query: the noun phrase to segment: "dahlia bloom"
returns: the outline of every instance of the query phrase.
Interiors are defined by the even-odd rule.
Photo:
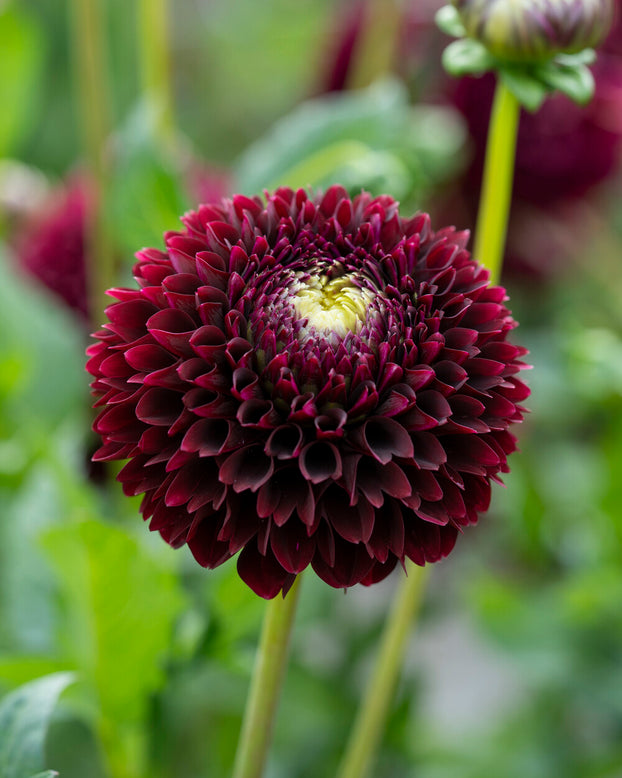
[[[407,558],[422,566],[449,554],[459,532],[489,506],[491,481],[507,470],[507,457],[516,447],[509,426],[523,417],[520,403],[530,392],[517,376],[525,350],[506,341],[516,324],[505,305],[505,289],[488,286],[489,273],[465,250],[468,234],[449,228],[434,232],[426,213],[403,219],[394,200],[363,193],[351,201],[343,188],[334,185],[323,196],[281,188],[263,200],[239,195],[185,214],[183,230],[165,233],[166,250],[144,249],[133,271],[139,288],[111,290],[117,301],[106,309],[108,320],[87,352],[99,414],[93,427],[104,439],[96,460],[130,459],[118,476],[127,495],[144,494],[140,511],[174,548],[187,543],[198,563],[212,569],[238,553],[238,574],[256,593],[268,599],[287,589],[309,564],[326,583],[337,588],[379,581]]]

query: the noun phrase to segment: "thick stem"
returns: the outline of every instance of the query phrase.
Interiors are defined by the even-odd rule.
[[[368,772],[381,739],[390,705],[403,661],[407,640],[423,595],[426,570],[409,561],[407,565],[408,575],[403,581],[395,598],[385,626],[376,664],[360,707],[337,774],[337,778],[363,778]]]
[[[264,765],[271,739],[274,719],[287,664],[289,640],[298,598],[300,575],[296,579],[286,598],[276,597],[268,602],[258,649],[239,741],[233,773],[233,778],[259,778],[263,773]]]
[[[490,270],[493,284],[499,280],[503,259],[512,192],[515,154],[520,112],[520,104],[516,98],[499,79],[496,88],[489,129],[484,170],[473,254],[474,258]]]
[[[168,0],[140,0],[137,8],[141,81],[143,93],[155,114],[155,127],[156,135],[161,145],[165,148],[174,140],[174,112],[171,79],[170,44],[168,9]]]
[[[108,176],[105,148],[110,128],[110,96],[106,64],[103,10],[101,0],[72,0],[72,42],[79,113],[83,136],[83,141],[89,172],[89,181],[93,202],[89,210],[87,228],[86,253],[89,308],[93,325],[97,325],[107,301],[105,290],[114,285],[115,272],[113,246],[110,233],[105,222],[104,207]]]

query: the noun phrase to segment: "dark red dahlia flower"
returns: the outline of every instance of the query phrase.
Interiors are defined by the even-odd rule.
[[[488,286],[488,273],[466,251],[467,234],[448,228],[433,233],[427,214],[402,219],[395,200],[363,194],[353,200],[337,185],[320,197],[280,188],[264,202],[239,195],[183,216],[184,230],[165,234],[166,250],[139,251],[135,272],[138,288],[111,290],[118,301],[107,308],[108,322],[96,335],[88,367],[101,411],[93,427],[104,439],[96,459],[130,459],[118,476],[128,496],[143,493],[142,513],[173,547],[187,543],[200,565],[213,568],[239,552],[238,573],[255,592],[268,599],[285,590],[308,564],[334,588],[378,582],[407,557],[420,565],[438,560],[452,550],[458,532],[489,506],[491,480],[507,470],[507,457],[516,447],[509,425],[521,419],[521,403],[530,392],[517,377],[525,350],[505,340],[516,324],[504,304],[505,290]]]
[[[68,180],[67,184],[55,191],[39,213],[28,218],[16,239],[16,250],[21,266],[34,276],[74,311],[87,320],[87,305],[85,249],[85,230],[86,220],[93,203],[92,191],[87,179],[78,176]]]

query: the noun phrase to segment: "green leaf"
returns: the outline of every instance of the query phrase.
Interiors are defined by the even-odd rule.
[[[539,109],[550,90],[538,79],[533,76],[527,69],[518,67],[506,66],[501,66],[499,69],[499,76],[505,85],[525,108],[531,112],[535,112]]]
[[[128,267],[132,266],[134,253],[144,246],[162,246],[164,232],[179,227],[179,218],[190,206],[183,181],[183,161],[174,142],[166,150],[157,139],[158,112],[156,103],[143,100],[136,104],[126,120],[116,133],[116,147],[118,155],[107,195],[106,212],[110,225],[124,253],[130,260]],[[185,148],[186,140],[178,138],[181,147]]]
[[[45,737],[50,717],[60,694],[73,680],[72,673],[57,673],[31,682],[17,689],[5,697],[0,703],[0,775],[4,778],[23,778],[43,769]],[[55,775],[49,771],[46,775]]]
[[[38,773],[30,778],[54,778],[59,775],[57,772],[51,770],[39,773]]]
[[[300,163],[284,173],[278,180],[270,182],[266,188],[270,190],[282,185],[293,188],[306,187],[325,189],[331,184],[337,181],[347,188],[357,188],[361,181],[365,181],[365,187],[374,191],[391,191],[396,197],[408,190],[409,174],[403,163],[394,155],[387,151],[383,152],[371,149],[366,145],[356,141],[341,141],[327,146],[304,159]]]
[[[43,656],[17,654],[13,655],[0,654],[0,678],[13,686],[24,684],[35,678],[60,672],[67,668],[67,664],[58,660]]]
[[[9,427],[13,426],[23,437],[31,429],[47,432],[61,419],[88,405],[87,384],[84,371],[84,356],[85,333],[77,323],[75,317],[32,281],[28,283],[13,270],[11,265],[17,266],[17,259],[11,262],[0,246],[0,350],[16,368],[17,379],[14,386],[10,385],[4,370],[0,370],[1,399],[6,401],[5,421]]]
[[[469,74],[475,75],[482,74],[497,67],[497,61],[482,44],[477,41],[467,38],[455,41],[445,48],[442,57],[442,62],[446,71],[455,77]]]
[[[322,189],[335,182],[341,183],[354,195],[364,189],[376,195],[388,191],[403,202],[417,202],[426,191],[457,170],[467,137],[460,115],[454,110],[432,106],[411,106],[409,96],[403,85],[395,80],[382,80],[365,89],[328,95],[305,102],[275,124],[267,133],[248,148],[238,161],[235,171],[235,188],[248,194],[285,184],[294,188],[305,186]]]
[[[261,138],[250,146],[239,159],[234,170],[236,188],[241,192],[254,193],[284,180],[285,176],[307,164],[317,155],[322,167],[320,174],[322,179],[326,176],[328,161],[323,155],[328,147],[333,149],[328,153],[338,166],[343,158],[350,159],[353,151],[364,149],[387,150],[398,145],[408,114],[408,96],[404,87],[397,81],[389,80],[376,83],[367,89],[333,94],[307,101],[279,121]],[[315,183],[315,176],[312,169],[303,184]]]
[[[579,105],[587,105],[593,97],[595,86],[594,78],[590,69],[585,64],[567,65],[552,61],[537,67],[536,74],[545,84],[553,90],[562,92]]]
[[[125,255],[131,259],[135,252],[145,246],[161,246],[163,242],[163,233],[168,230],[180,228],[179,216],[188,208],[189,204],[180,181],[180,174],[174,164],[152,146],[140,149],[122,160],[118,166],[110,186],[106,211],[110,224],[114,226],[115,235]]]
[[[453,37],[457,38],[461,38],[466,35],[466,30],[461,20],[458,10],[452,5],[447,5],[440,8],[435,15],[435,23],[440,30]]]
[[[43,46],[39,28],[20,10],[8,6],[0,11],[0,105],[5,107],[0,113],[0,158],[9,154],[16,142],[24,133],[24,126],[29,118],[31,109],[36,101],[37,80],[41,67]]]
[[[91,682],[96,689],[103,714],[114,723],[139,722],[145,714],[148,696],[161,686],[163,680],[162,661],[168,650],[174,620],[182,609],[183,601],[176,576],[135,540],[119,528],[90,520],[51,529],[43,534],[42,543],[59,577],[68,611],[67,629],[63,631],[67,656],[71,657],[87,682]]]

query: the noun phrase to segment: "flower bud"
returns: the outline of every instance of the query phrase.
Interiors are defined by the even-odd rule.
[[[479,41],[494,55],[501,59],[519,62],[543,62],[561,53],[572,54],[596,46],[604,39],[612,23],[613,11],[613,0],[451,0],[459,14],[468,36]]]

